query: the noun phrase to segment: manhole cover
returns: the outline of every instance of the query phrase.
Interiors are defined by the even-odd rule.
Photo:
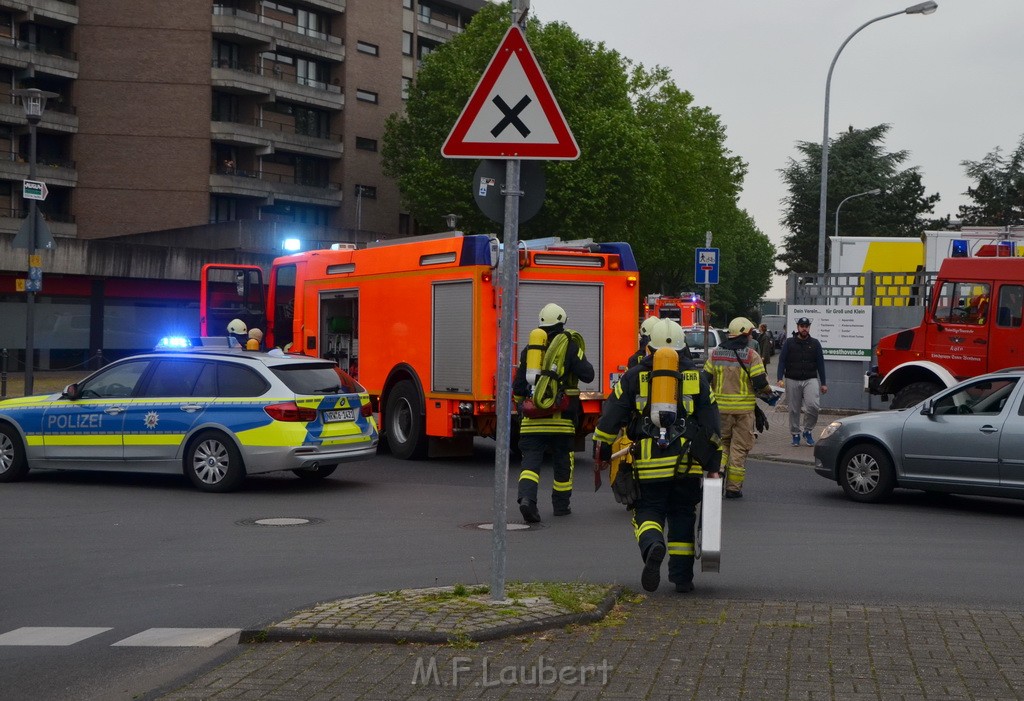
[[[531,524],[520,522],[506,522],[506,531],[525,531],[542,529],[547,527],[540,523]],[[493,522],[484,522],[480,523],[472,523],[461,526],[468,529],[494,531],[494,526]]]
[[[323,519],[310,517],[265,517],[267,518],[250,519],[246,519],[236,522],[237,525],[252,526],[301,526],[318,524],[323,522]]]

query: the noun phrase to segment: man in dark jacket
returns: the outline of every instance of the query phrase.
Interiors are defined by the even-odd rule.
[[[805,316],[797,320],[797,332],[785,341],[779,354],[777,375],[779,387],[785,387],[789,409],[789,420],[793,446],[800,446],[801,432],[807,445],[814,446],[814,439],[812,433],[818,418],[820,407],[820,395],[828,392],[822,346],[818,340],[810,336],[811,320]]]
[[[551,348],[556,337],[565,335],[565,351],[559,367],[554,370],[546,366],[543,371],[555,381],[559,395],[564,394],[567,404],[564,409],[545,412],[535,412],[524,407],[527,399],[533,399],[534,389],[527,380],[526,358],[528,349],[523,349],[513,384],[513,397],[521,418],[519,447],[523,458],[518,489],[518,503],[525,522],[535,523],[541,520],[537,504],[539,485],[539,472],[547,453],[553,465],[553,480],[552,503],[554,516],[569,515],[573,480],[575,436],[580,415],[579,384],[593,381],[595,374],[593,366],[586,358],[581,336],[565,327],[567,312],[557,304],[549,303],[539,313],[539,326],[548,333],[546,348]]]

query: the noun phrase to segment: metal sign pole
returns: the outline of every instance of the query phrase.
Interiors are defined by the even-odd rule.
[[[501,304],[497,386],[497,444],[495,456],[492,579],[491,592],[493,600],[504,600],[505,594],[508,467],[511,440],[513,357],[515,318],[518,293],[518,237],[520,184],[520,161],[511,159],[506,162],[505,218],[503,232],[504,243],[501,276]]]
[[[27,290],[26,307],[26,341],[23,394],[28,397],[34,393],[34,306],[35,292],[34,288]],[[25,285],[30,285],[32,262],[36,254],[37,234],[37,202],[32,198],[29,202],[29,231],[28,252],[29,274]],[[37,133],[36,124],[30,119],[29,127],[30,133],[29,180],[35,180],[36,176],[37,142]]]
[[[704,337],[704,358],[706,363],[709,356],[709,331],[711,307],[710,292],[711,287],[710,280],[710,270],[704,270],[705,288],[705,303],[706,307]],[[711,248],[712,233],[708,231],[705,236],[705,248]]]

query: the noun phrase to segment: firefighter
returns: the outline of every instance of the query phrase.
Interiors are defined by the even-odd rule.
[[[248,330],[245,322],[240,319],[236,318],[229,322],[227,326],[227,334],[229,345],[234,345],[230,342],[233,340],[241,347],[245,347],[248,340]]]
[[[632,368],[643,358],[648,354],[648,345],[650,338],[650,332],[653,327],[660,319],[652,316],[644,320],[640,326],[639,347],[637,351],[629,357],[627,368]]]
[[[258,328],[254,328],[248,330],[248,339],[246,343],[246,350],[253,351],[258,351],[262,349],[263,332]]]
[[[639,488],[639,496],[633,505],[633,526],[643,563],[641,583],[645,591],[655,591],[660,583],[661,562],[669,555],[668,574],[678,593],[693,591],[693,567],[695,556],[695,512],[702,495],[701,472],[718,478],[721,453],[719,415],[709,384],[690,359],[684,356],[685,334],[674,320],[662,319],[652,328],[649,346],[652,352],[624,374],[605,403],[594,434],[595,458],[603,469],[611,460],[611,444],[623,426],[632,442],[633,463]],[[665,382],[671,392],[671,399],[666,403]],[[675,350],[675,354],[658,354],[659,349]],[[666,358],[670,359],[670,367],[662,367]]]
[[[513,397],[521,418],[519,448],[522,455],[522,468],[518,485],[518,503],[524,520],[529,523],[539,523],[541,519],[537,504],[540,470],[547,454],[553,467],[552,505],[554,516],[569,515],[574,465],[574,442],[581,411],[578,384],[594,381],[595,369],[586,357],[584,340],[578,332],[566,329],[567,315],[564,308],[550,302],[540,310],[539,319],[543,349],[540,373],[528,373],[527,362],[532,345],[522,351],[513,386]],[[532,386],[528,376],[536,381]],[[535,364],[531,355],[530,364]]]
[[[761,356],[748,345],[755,324],[745,317],[736,317],[728,326],[728,339],[711,351],[703,369],[710,381],[721,417],[723,453],[726,476],[726,498],[741,498],[745,474],[745,460],[755,441],[755,404],[757,395],[769,396],[772,392]]]

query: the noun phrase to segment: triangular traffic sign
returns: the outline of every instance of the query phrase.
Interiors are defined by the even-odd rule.
[[[517,25],[512,25],[488,65],[482,77],[442,147],[442,154],[449,158],[573,160],[579,157],[579,148],[541,70],[521,28]]]

